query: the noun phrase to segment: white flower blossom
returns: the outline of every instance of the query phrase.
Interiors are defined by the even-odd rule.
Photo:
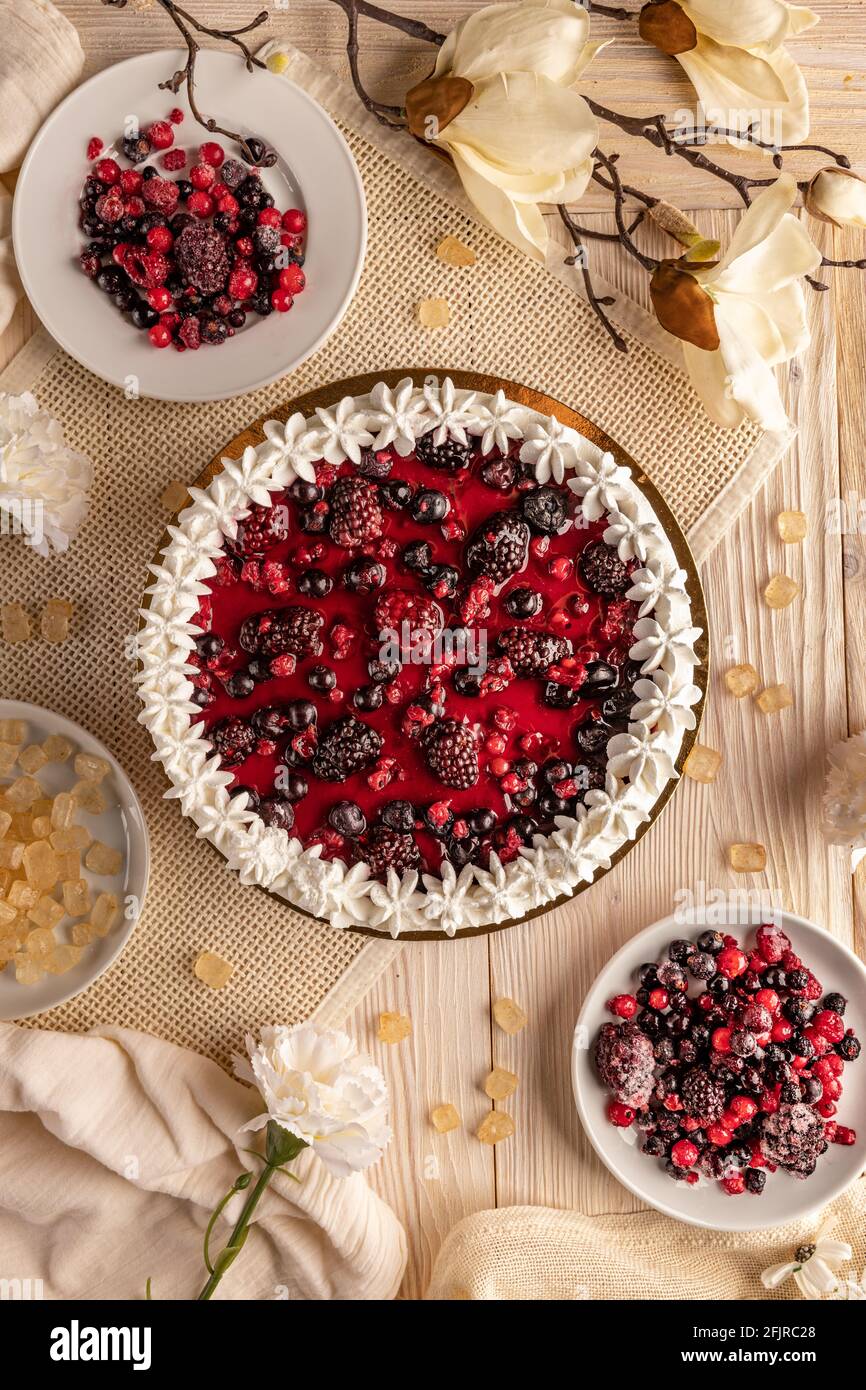
[[[89,458],[67,446],[61,422],[39,406],[30,391],[18,396],[0,392],[0,516],[6,514],[27,545],[42,556],[65,552],[77,536],[88,511],[92,466]]]
[[[263,1027],[259,1041],[247,1034],[246,1041],[249,1059],[234,1055],[235,1075],[259,1089],[266,1110],[242,1127],[245,1131],[258,1131],[272,1121],[310,1146],[334,1177],[346,1177],[377,1162],[393,1136],[387,1120],[388,1092],[382,1072],[358,1052],[355,1042],[340,1030],[321,1030],[309,1022],[292,1027]]]
[[[824,1295],[835,1293],[840,1283],[837,1273],[840,1266],[851,1259],[853,1253],[850,1245],[822,1234],[814,1243],[805,1243],[797,1249],[792,1260],[768,1267],[761,1273],[761,1282],[767,1290],[774,1290],[792,1275],[804,1298],[808,1300],[820,1300]]]

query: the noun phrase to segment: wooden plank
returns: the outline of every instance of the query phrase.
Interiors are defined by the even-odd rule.
[[[839,497],[845,500],[853,528],[860,524],[864,530],[852,529],[842,537],[842,563],[844,582],[848,717],[847,733],[853,734],[866,727],[866,507],[866,421],[863,410],[863,389],[866,373],[866,274],[852,268],[835,270],[835,306],[838,323],[836,362],[839,409]],[[854,944],[861,957],[866,956],[866,869],[861,865],[855,877],[854,914]],[[856,259],[866,254],[863,232],[841,229],[834,234],[833,255],[839,259]],[[842,850],[830,851],[842,856]]]
[[[475,1131],[490,1104],[481,1088],[490,1066],[489,975],[487,941],[479,940],[411,944],[354,1013],[347,1026],[383,1069],[391,1090],[394,1139],[385,1161],[367,1174],[372,1187],[392,1206],[408,1232],[410,1258],[401,1298],[423,1297],[438,1248],[453,1225],[468,1213],[495,1206],[494,1152],[475,1139]],[[375,1039],[380,1011],[408,1013],[413,1023],[412,1036],[398,1045],[381,1044]],[[461,1128],[440,1136],[428,1120],[431,1108],[450,1101],[462,1116]]]

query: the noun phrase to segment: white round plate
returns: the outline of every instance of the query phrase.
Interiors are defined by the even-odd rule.
[[[595,1040],[602,1023],[616,1021],[604,1006],[614,994],[635,992],[637,970],[642,963],[665,958],[668,946],[674,938],[697,935],[706,922],[703,911],[671,916],[645,929],[622,947],[601,972],[588,993],[575,1030],[572,1049],[572,1081],[577,1110],[586,1133],[602,1162],[627,1189],[652,1207],[687,1224],[732,1232],[763,1229],[806,1218],[840,1195],[862,1173],[866,1156],[866,1053],[845,1068],[843,1094],[839,1104],[838,1122],[856,1130],[859,1138],[853,1146],[830,1145],[810,1179],[798,1180],[780,1169],[768,1175],[764,1193],[730,1196],[715,1182],[704,1180],[693,1187],[669,1178],[659,1161],[641,1153],[639,1131],[612,1126],[605,1117],[609,1094],[597,1076],[593,1060]],[[822,983],[825,992],[838,991],[849,999],[844,1021],[862,1040],[866,1026],[866,966],[844,945],[824,929],[800,917],[777,910],[772,919],[788,934],[794,950]],[[714,911],[710,925],[743,938],[768,915],[745,909],[738,919],[736,907],[727,921],[719,921]],[[626,1136],[638,1136],[633,1145]]]
[[[32,704],[0,699],[0,719],[20,719],[28,722],[28,743],[41,742],[50,735],[65,736],[74,746],[75,752],[91,753],[108,761],[112,769],[101,785],[109,806],[101,816],[79,813],[78,820],[99,840],[123,853],[122,871],[113,878],[92,875],[83,867],[82,872],[94,892],[114,892],[121,906],[120,918],[107,935],[88,944],[79,963],[64,975],[45,975],[37,985],[28,986],[17,983],[12,965],[0,971],[0,1021],[23,1019],[57,1006],[83,992],[114,962],[126,945],[144,904],[149,874],[149,842],[145,819],[138,798],[123,770],[107,749],[97,740],[74,722]],[[36,775],[51,795],[68,788],[74,780],[70,761],[63,764],[48,764]],[[57,939],[64,940],[64,927],[61,923]]]
[[[218,135],[211,137],[192,119],[184,89],[176,96],[157,87],[184,62],[186,56],[169,50],[134,57],[101,72],[74,90],[49,117],[31,144],[15,188],[12,229],[16,261],[27,296],[45,327],[69,354],[99,376],[130,393],[174,401],[210,401],[244,394],[285,375],[312,354],[333,331],[351,302],[362,269],[366,243],[366,209],[360,175],[345,140],[322,108],[294,84],[263,69],[248,73],[239,55],[208,50],[200,53],[195,70],[198,108],[228,128],[259,137],[280,156],[274,168],[262,170],[263,181],[281,208],[300,205],[307,211],[306,287],[289,312],[260,319],[252,312],[246,325],[225,345],[178,353],[171,347],[159,351],[78,268],[78,256],[86,240],[78,225],[78,199],[87,170],[86,148],[90,138],[99,135],[107,145],[124,134],[124,123],[132,113],[143,128],[178,105],[186,118],[176,129],[176,145],[193,153],[209,137],[220,141],[230,156],[238,149]],[[149,162],[161,169],[159,154]]]

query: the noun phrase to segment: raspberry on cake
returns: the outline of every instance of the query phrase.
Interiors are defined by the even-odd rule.
[[[184,804],[242,874],[303,905],[319,883],[323,915],[384,931],[453,930],[519,916],[592,880],[598,866],[633,837],[666,785],[699,696],[689,652],[675,651],[662,672],[644,679],[632,654],[639,611],[678,633],[689,630],[690,600],[672,545],[630,474],[572,430],[567,477],[554,483],[534,465],[549,419],[509,402],[509,434],[499,437],[497,397],[408,380],[340,403],[340,427],[327,399],[311,419],[266,423],[264,442],[223,465],[225,475],[182,513],[149,596],[140,648],[145,715],[169,772],[183,786],[186,769],[201,765],[199,743],[213,753]],[[610,518],[584,514],[582,498],[601,475],[609,501],[640,520],[643,561],[604,540]],[[218,256],[233,234],[186,220],[160,254],[203,266]],[[277,224],[247,220],[229,278],[262,253]],[[217,295],[212,311],[185,318],[180,333],[208,343],[225,305]],[[260,212],[261,184],[248,174],[232,188],[241,206]],[[173,667],[166,648],[193,625],[195,652],[178,645]],[[177,731],[176,703],[195,708],[187,730]],[[218,519],[224,542],[214,536],[215,499],[231,496]],[[201,595],[201,564],[213,565]],[[460,906],[450,903],[459,876]],[[176,753],[167,757],[166,727]],[[635,724],[653,736],[634,738]]]

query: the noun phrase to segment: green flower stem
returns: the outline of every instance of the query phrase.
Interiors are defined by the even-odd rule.
[[[267,1126],[266,1151],[263,1168],[250,1192],[226,1245],[211,1265],[209,1253],[209,1239],[216,1221],[229,1200],[238,1192],[250,1186],[251,1174],[243,1174],[217,1206],[209,1222],[205,1235],[205,1262],[210,1275],[195,1301],[206,1301],[211,1299],[223,1276],[240,1253],[249,1233],[250,1221],[274,1173],[285,1170],[283,1165],[295,1158],[308,1145],[272,1121]]]
[[[213,1295],[224,1274],[241,1250],[248,1234],[250,1221],[260,1200],[276,1169],[273,1165],[266,1163],[247,1199],[226,1246],[216,1260],[211,1274],[198,1296],[197,1301],[209,1300]]]

